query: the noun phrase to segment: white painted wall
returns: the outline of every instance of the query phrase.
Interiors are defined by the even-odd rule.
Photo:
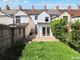
[[[47,23],[45,21],[45,17],[49,17],[49,23],[50,21],[50,15],[48,15],[44,10],[38,17],[38,23]]]
[[[8,25],[13,23],[13,19],[9,17],[5,16],[4,17],[0,17],[0,24],[3,24]]]
[[[37,20],[35,20],[35,15],[30,15],[30,16],[32,19],[35,25],[36,23],[37,25]]]
[[[71,19],[73,23],[79,20],[80,23],[80,17],[75,17],[77,18],[73,18]]]
[[[39,24],[37,25],[38,33],[37,37],[45,37],[47,36],[43,36],[42,32],[42,28],[45,27],[49,27],[49,25],[47,24]],[[50,28],[50,36],[52,36],[52,33]],[[47,33],[47,32],[46,31],[46,33]]]
[[[4,13],[0,12],[0,24],[8,25],[13,23],[13,19],[5,15]]]
[[[29,23],[29,17],[27,16],[25,17],[20,17],[21,20],[19,21],[22,23]]]
[[[29,14],[27,14],[22,11],[18,11],[15,15],[15,22],[16,20],[16,16],[20,16],[20,23],[29,23],[29,18],[31,18],[27,15]]]
[[[16,16],[27,15],[28,15],[28,14],[20,10],[21,11],[19,11],[14,15]]]
[[[71,17],[71,15],[67,12],[62,13],[59,17],[60,18],[58,19],[63,18],[63,16],[68,16],[68,20],[70,23]]]

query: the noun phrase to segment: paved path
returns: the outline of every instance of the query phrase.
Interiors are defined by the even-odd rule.
[[[57,41],[59,40],[52,36],[49,36],[45,37],[41,37],[39,38],[37,37],[31,41],[37,41],[35,42],[44,41],[44,42],[51,41]]]

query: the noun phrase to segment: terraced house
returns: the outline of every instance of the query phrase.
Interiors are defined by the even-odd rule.
[[[56,9],[47,9],[46,5],[44,8],[45,9],[35,9],[33,5],[32,8],[33,9],[22,9],[21,5],[18,10],[16,9],[17,10],[9,9],[5,10],[1,10],[0,14],[4,13],[3,14],[5,13],[7,15],[5,16],[9,18],[6,19],[7,18],[1,19],[3,17],[0,18],[1,22],[0,23],[9,24],[15,23],[13,24],[17,23],[17,25],[20,23],[29,23],[29,20],[31,22],[30,26],[28,26],[29,29],[27,29],[25,30],[30,32],[30,31],[30,27],[35,30],[36,34],[37,32],[37,37],[43,37],[52,36],[51,30],[49,26],[50,21],[54,21],[51,19],[55,19],[66,18],[68,22],[72,22],[70,21],[74,22],[75,22],[75,21],[80,19],[80,6],[78,6],[78,9],[72,9],[71,6],[68,6],[67,9],[59,9],[59,6],[56,7]],[[13,18],[7,16],[13,16],[14,17],[14,21],[13,22]],[[5,19],[8,20],[9,21],[5,21]]]

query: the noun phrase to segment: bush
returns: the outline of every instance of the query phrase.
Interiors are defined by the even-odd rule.
[[[50,23],[51,28],[52,30],[53,36],[54,36],[62,42],[63,42],[70,45],[70,46],[80,52],[80,22],[78,21],[74,22],[76,23],[71,23],[71,30],[73,30],[69,33],[67,32],[66,23],[67,25],[67,20],[65,19],[61,19],[59,20],[55,20]]]
[[[55,20],[50,23],[50,24],[52,31],[53,35],[58,39],[63,42],[67,43],[66,39],[64,39],[68,37],[68,34],[66,28],[66,20],[62,19],[59,20]]]

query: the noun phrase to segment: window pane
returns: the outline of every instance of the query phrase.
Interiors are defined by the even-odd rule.
[[[68,18],[68,16],[63,16],[63,18],[67,20]]]
[[[37,20],[38,16],[39,15],[35,15],[35,20]]]
[[[49,17],[45,17],[45,22],[48,22],[49,21]]]
[[[45,27],[43,27],[42,29],[43,33],[42,31],[43,36],[45,36]]]
[[[51,28],[47,27],[47,34],[49,37],[50,33],[50,29]]]
[[[20,16],[16,16],[16,23],[20,23]]]

